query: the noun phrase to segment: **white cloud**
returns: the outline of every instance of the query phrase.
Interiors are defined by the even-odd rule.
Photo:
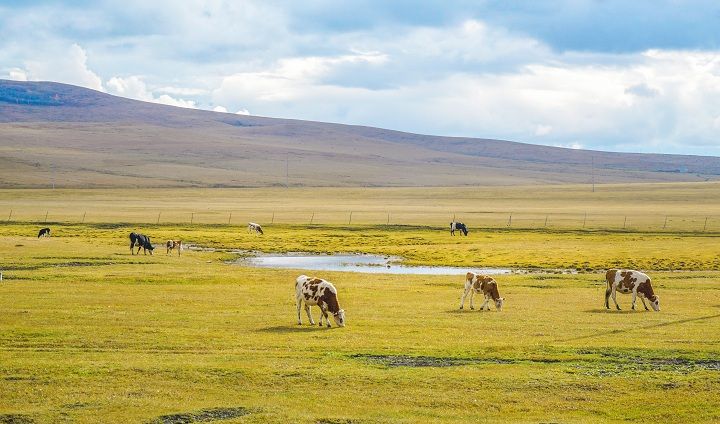
[[[535,135],[538,136],[542,136],[550,134],[552,131],[553,127],[549,125],[537,125],[535,131]]]
[[[250,115],[250,112],[246,109],[242,109],[235,112],[235,113],[239,115]]]
[[[21,69],[15,72],[25,74],[27,79],[36,81],[41,80],[47,80],[61,82],[80,86],[93,89],[100,91],[104,91],[101,78],[94,72],[88,68],[87,62],[88,58],[85,50],[77,44],[73,44],[65,51],[54,52],[42,60],[29,60],[26,64],[25,69]]]
[[[27,81],[28,77],[26,71],[22,69],[18,68],[10,68],[5,71],[5,75],[6,76],[2,77],[10,80],[21,81]]]
[[[107,86],[109,93],[138,100],[163,104],[173,106],[188,108],[196,108],[196,102],[191,100],[185,100],[171,97],[165,93],[157,97],[148,89],[143,79],[139,76],[131,76],[129,77],[114,77],[107,81]]]
[[[225,107],[221,106],[215,106],[212,110],[216,112],[227,113],[228,111]]]

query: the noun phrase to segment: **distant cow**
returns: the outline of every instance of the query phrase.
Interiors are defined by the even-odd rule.
[[[461,232],[466,236],[468,235],[468,230],[465,224],[460,222],[456,222],[454,221],[450,223],[450,231],[451,235],[455,236],[455,231],[457,230]]]
[[[490,309],[488,304],[491,299],[495,302],[496,309],[501,312],[504,302],[504,298],[501,298],[499,294],[496,281],[490,276],[477,274],[469,271],[466,275],[466,279],[464,291],[460,303],[460,309],[463,309],[465,299],[469,292],[470,294],[470,308],[474,309],[473,299],[474,293],[483,294],[485,298],[485,300],[480,309]]]
[[[264,234],[262,229],[261,225],[253,222],[249,222],[248,225],[248,232],[253,232],[260,235]]]
[[[296,279],[296,297],[298,325],[302,325],[301,318],[301,307],[303,302],[305,303],[304,307],[311,325],[315,324],[310,311],[310,306],[316,305],[320,307],[321,311],[319,326],[322,326],[323,316],[328,327],[332,327],[328,318],[328,312],[332,313],[334,320],[338,326],[345,327],[345,315],[344,310],[340,309],[337,297],[337,290],[331,283],[325,280],[317,278],[313,278],[302,275]]]
[[[605,300],[606,308],[610,310],[609,303],[609,298],[611,295],[617,309],[621,309],[618,304],[616,298],[616,292],[626,293],[632,293],[632,309],[634,310],[638,294],[646,310],[649,310],[646,304],[645,299],[649,301],[655,311],[660,311],[659,301],[659,297],[655,295],[651,284],[651,279],[645,274],[641,272],[633,270],[625,270],[611,269],[606,272],[606,279],[607,287],[605,295]]]
[[[137,253],[138,255],[141,248],[142,248],[145,255],[149,249],[151,256],[153,253],[154,247],[151,243],[149,237],[142,234],[138,234],[133,232],[131,232],[129,236],[130,240],[130,246],[131,254],[135,254],[133,251],[134,246],[138,247]]]
[[[43,237],[50,237],[50,228],[43,228],[39,231],[38,235],[38,238]]]
[[[168,240],[166,243],[166,254],[169,254],[173,249],[177,249],[179,257],[182,249],[182,240]]]

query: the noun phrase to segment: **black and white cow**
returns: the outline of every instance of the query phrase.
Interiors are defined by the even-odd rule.
[[[606,272],[606,282],[607,286],[605,296],[606,309],[610,309],[609,304],[609,298],[612,297],[617,309],[621,309],[618,304],[616,298],[616,294],[618,291],[625,294],[632,293],[632,309],[635,309],[636,300],[639,295],[646,310],[649,310],[645,302],[645,299],[649,300],[653,310],[660,311],[659,301],[659,297],[655,295],[652,287],[650,278],[645,274],[641,272],[633,270],[625,270],[611,269]]]
[[[263,235],[263,230],[260,224],[258,224],[253,222],[249,222],[248,225],[248,233],[253,232],[256,234]]]
[[[468,230],[465,224],[460,222],[456,222],[454,221],[450,223],[450,231],[451,235],[455,236],[455,231],[457,230],[461,232],[466,236],[468,235]]]
[[[142,248],[145,255],[149,249],[151,256],[153,253],[154,247],[151,243],[149,237],[142,234],[131,232],[129,236],[130,240],[130,246],[131,254],[135,254],[133,250],[134,246],[138,246],[137,253],[138,255],[141,248]]]
[[[321,311],[319,326],[322,326],[324,316],[327,327],[331,327],[328,317],[328,312],[332,313],[334,320],[338,326],[345,327],[345,315],[344,310],[340,309],[338,301],[336,288],[329,282],[325,280],[317,278],[312,278],[305,275],[300,275],[296,280],[296,296],[298,325],[302,325],[301,318],[301,311],[302,303],[304,302],[304,307],[311,325],[315,324],[310,311],[310,306],[316,305],[320,307]]]
[[[39,231],[38,235],[38,238],[43,237],[50,237],[50,228],[43,228]]]

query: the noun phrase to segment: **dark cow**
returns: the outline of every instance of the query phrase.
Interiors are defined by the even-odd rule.
[[[153,253],[154,247],[151,243],[149,237],[144,235],[132,232],[129,236],[130,240],[130,246],[131,254],[136,254],[133,251],[134,245],[138,247],[137,253],[138,255],[141,248],[142,248],[145,255],[149,249],[151,256]]]
[[[50,237],[50,228],[43,228],[39,231],[38,235],[38,238],[43,237]]]
[[[461,232],[466,236],[468,235],[468,230],[465,224],[460,222],[454,222],[454,221],[450,223],[450,231],[451,235],[455,236],[455,231],[457,230]]]

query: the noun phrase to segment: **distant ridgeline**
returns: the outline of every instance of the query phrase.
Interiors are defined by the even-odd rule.
[[[0,80],[0,102],[19,105],[42,106],[78,106],[92,104],[94,95],[85,95],[80,98],[77,95],[77,90],[61,84],[42,82],[32,82],[6,81]],[[87,90],[90,94],[94,92]]]

